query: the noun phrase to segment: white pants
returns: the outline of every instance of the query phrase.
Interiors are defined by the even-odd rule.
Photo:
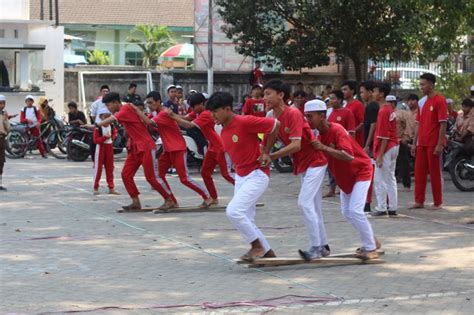
[[[298,198],[298,207],[302,210],[305,225],[308,231],[310,239],[310,246],[323,246],[328,244],[324,222],[322,214],[322,188],[327,165],[320,167],[308,168],[301,176],[301,189]]]
[[[360,181],[355,183],[352,191],[350,194],[346,194],[341,190],[340,194],[341,206],[341,210],[343,215],[346,219],[359,233],[364,248],[369,251],[374,250],[376,247],[372,228],[364,212],[364,208],[367,196],[367,194],[371,181]]]
[[[383,165],[380,169],[376,164],[375,166],[374,181],[374,188],[377,202],[376,211],[387,211],[387,195],[389,202],[389,210],[398,210],[397,184],[395,174],[396,162],[399,150],[399,146],[397,145],[386,152],[383,157]]]
[[[257,201],[263,194],[267,188],[269,183],[269,178],[264,172],[258,169],[243,177],[236,175],[235,178],[234,196],[226,208],[226,213],[228,218],[234,226],[241,234],[245,241],[249,244],[258,239],[267,253],[271,248],[260,229],[255,225],[256,205]]]

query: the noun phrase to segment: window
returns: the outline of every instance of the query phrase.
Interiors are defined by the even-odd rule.
[[[5,30],[4,29],[0,29],[0,38],[5,38]]]
[[[143,64],[143,59],[144,55],[143,52],[125,52],[125,64],[128,65],[142,66]]]
[[[17,29],[15,29],[14,32],[14,38],[18,38],[19,33]]]

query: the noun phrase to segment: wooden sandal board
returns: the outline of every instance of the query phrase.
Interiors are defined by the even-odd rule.
[[[318,259],[313,260],[308,262],[301,258],[286,258],[282,257],[270,258],[260,258],[250,262],[238,259],[236,262],[238,264],[242,264],[247,265],[250,267],[272,267],[293,265],[302,264],[328,265],[332,265],[361,264],[375,264],[384,263],[385,261],[381,259],[363,260],[356,257],[355,253],[346,253],[344,254],[338,254],[332,255]],[[379,255],[383,255],[386,253],[383,251],[378,251]]]
[[[222,206],[219,205],[215,206],[211,206],[208,208],[201,208],[192,206],[184,207],[180,207],[163,210],[158,208],[145,208],[130,210],[126,210],[122,208],[117,210],[117,213],[131,213],[138,212],[136,213],[145,212],[153,212],[154,214],[167,213],[193,212],[204,212],[223,211],[225,210],[227,206]],[[255,206],[259,207],[263,207],[265,205],[262,203],[260,203]]]

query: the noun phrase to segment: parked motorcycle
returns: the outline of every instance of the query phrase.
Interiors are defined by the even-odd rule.
[[[459,190],[463,191],[470,192],[474,191],[474,156],[470,154],[464,150],[464,144],[460,142],[453,140],[449,140],[445,156],[446,157],[445,161],[444,166],[449,172],[452,180],[454,184]]]
[[[66,136],[67,140],[67,153],[68,159],[79,162],[85,161],[89,156],[91,152],[91,146],[93,142],[93,130],[86,128],[76,126],[72,126]]]
[[[67,135],[67,154],[69,159],[75,161],[79,162],[84,161],[88,158],[91,153],[91,147],[93,144],[93,130],[88,128],[82,127],[71,127],[71,128]],[[114,150],[114,154],[118,154],[122,153],[127,143],[127,136],[124,128],[120,126],[118,130],[117,136],[113,143]]]
[[[183,137],[185,141],[187,150],[187,166],[196,166],[201,167],[207,147],[203,147],[203,153],[198,152],[200,151],[196,142],[193,138],[186,134],[184,130],[182,130]],[[161,137],[157,134],[151,135],[155,141],[156,147],[156,158],[158,159],[164,149]]]

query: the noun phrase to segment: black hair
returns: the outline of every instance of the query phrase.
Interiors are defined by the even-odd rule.
[[[143,101],[141,99],[137,99],[133,101],[133,104],[136,106],[143,106],[145,105]]]
[[[295,84],[297,85],[304,85],[303,82],[300,81]]]
[[[420,77],[420,79],[424,79],[430,82],[434,85],[436,82],[436,76],[434,74],[428,73],[423,73]]]
[[[259,60],[255,61],[255,64],[258,64],[256,63],[261,64],[261,62],[262,61]]]
[[[214,92],[216,93],[212,94],[208,101],[206,105],[206,108],[211,111],[220,108],[230,107],[232,110],[233,106],[233,98],[231,94],[227,92]]]
[[[70,101],[67,105],[68,109],[69,107],[73,107],[77,109],[77,107],[78,107],[76,102],[72,101]]]
[[[110,90],[109,86],[107,85],[103,85],[100,87],[100,91],[102,91],[104,89]]]
[[[363,81],[360,85],[360,87],[364,87],[365,89],[369,91],[373,91],[375,87],[375,82],[373,81]]]
[[[147,94],[146,98],[153,98],[154,101],[160,101],[162,100],[161,95],[158,91],[152,91]]]
[[[334,90],[330,92],[330,94],[334,94],[338,99],[343,100],[344,98],[343,92],[340,90]]]
[[[375,87],[379,89],[384,95],[385,98],[390,93],[391,89],[391,85],[388,83],[380,82],[376,82],[375,85]]]
[[[407,97],[407,101],[415,100],[418,101],[419,99],[418,95],[414,94],[409,94]]]
[[[296,91],[293,93],[293,97],[297,97],[301,96],[301,97],[305,98],[307,97],[307,93],[305,91],[299,90],[300,91]]]
[[[188,100],[189,105],[193,108],[197,105],[205,102],[205,98],[203,94],[199,93],[195,93],[191,95]]]
[[[109,93],[103,97],[102,102],[105,104],[115,101],[121,102],[119,94],[115,92],[111,92]]]
[[[270,89],[271,89],[279,93],[281,92],[284,94],[283,99],[285,102],[289,99],[290,93],[290,86],[282,81],[277,79],[273,79],[269,81],[264,85],[263,90]]]
[[[132,83],[131,82],[128,88],[128,89],[132,88],[136,88],[137,86],[137,84],[133,82]]]
[[[474,107],[472,106],[474,106],[474,102],[469,98],[465,98],[462,102],[462,106]]]
[[[345,81],[342,85],[342,86],[346,86],[346,84],[349,88],[349,89],[353,91],[355,95],[357,92],[357,82],[353,80],[349,80]]]
[[[325,88],[328,89],[328,88],[332,89],[332,85],[331,84],[327,84]]]
[[[252,91],[258,88],[258,89],[262,89],[262,86],[258,84],[256,84],[252,86],[251,91]]]

